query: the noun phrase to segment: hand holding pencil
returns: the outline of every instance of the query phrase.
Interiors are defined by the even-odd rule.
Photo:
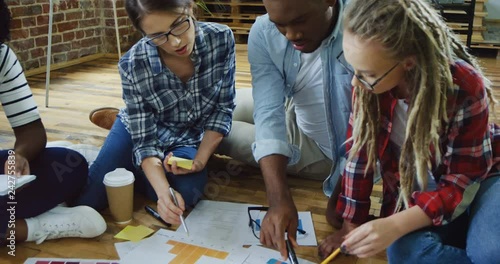
[[[174,225],[181,225],[180,217],[179,216],[183,215],[185,210],[185,206],[184,201],[180,193],[175,191],[173,196],[168,186],[166,190],[167,191],[159,192],[157,204],[157,208],[158,212],[163,220]]]
[[[331,261],[341,252],[341,248],[338,248],[330,254],[326,259],[321,262],[321,264],[327,264],[331,262],[329,261]]]
[[[328,236],[322,241],[318,247],[318,253],[320,257],[326,259],[322,263],[328,263],[339,254],[342,243],[343,244],[345,236],[350,232],[356,228],[356,225],[344,222],[343,227],[339,230]],[[331,259],[327,261],[328,257],[332,257]],[[341,251],[344,252],[346,251]]]

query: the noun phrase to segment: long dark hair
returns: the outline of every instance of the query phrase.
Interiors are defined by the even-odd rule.
[[[142,31],[140,24],[143,17],[146,15],[156,11],[173,11],[178,8],[189,9],[194,6],[193,0],[126,0],[125,6],[127,13],[135,28]]]
[[[0,44],[1,44],[9,40],[10,40],[10,29],[9,31],[11,17],[10,12],[4,0],[0,0]]]

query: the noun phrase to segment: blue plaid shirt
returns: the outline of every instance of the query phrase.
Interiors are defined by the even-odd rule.
[[[153,156],[163,159],[165,153],[179,146],[198,147],[206,129],[226,135],[230,132],[234,103],[235,48],[233,33],[227,26],[213,23],[194,22],[196,27],[195,45],[191,58],[195,66],[195,73],[185,84],[173,73],[163,65],[157,49],[147,44],[144,38],[135,44],[120,60],[118,65],[122,81],[123,97],[126,107],[120,111],[119,116],[130,134],[134,145],[133,150],[135,163],[138,167],[145,158]]]

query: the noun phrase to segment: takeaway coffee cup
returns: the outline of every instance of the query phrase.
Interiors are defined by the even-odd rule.
[[[106,174],[104,178],[103,182],[106,187],[107,196],[110,210],[112,215],[114,219],[117,224],[125,224],[129,223],[132,219],[133,207],[133,184],[135,179],[133,173],[123,168],[118,168]]]

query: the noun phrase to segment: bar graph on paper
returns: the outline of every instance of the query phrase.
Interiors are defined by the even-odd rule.
[[[193,263],[197,263],[202,256],[210,257],[222,260],[224,260],[228,257],[229,253],[228,252],[211,249],[181,242],[174,240],[170,240],[165,243],[174,247],[168,252],[175,255],[174,259],[168,262],[172,264]]]
[[[244,248],[238,246],[221,244],[216,241],[208,239],[188,237],[182,233],[178,233],[167,230],[161,229],[151,237],[141,241],[137,247],[135,247],[121,259],[120,264],[131,264],[144,263],[146,256],[148,264],[163,264],[167,263],[178,264],[184,263],[197,264],[216,264],[243,263],[248,256],[249,252]]]

